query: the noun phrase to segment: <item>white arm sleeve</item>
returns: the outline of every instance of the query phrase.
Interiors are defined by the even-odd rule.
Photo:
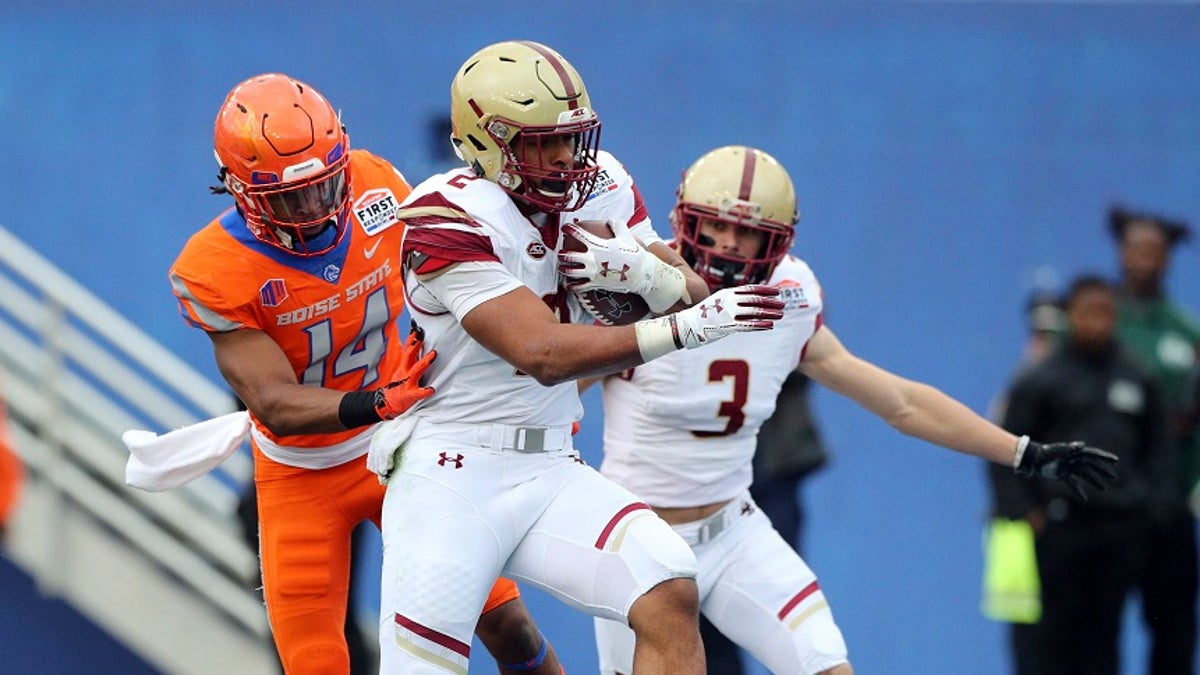
[[[455,265],[450,269],[443,273],[419,282],[422,289],[422,297],[427,294],[437,300],[444,309],[450,312],[460,321],[473,309],[485,302],[505,294],[523,285],[499,262],[463,262]],[[414,302],[418,295],[414,292]],[[422,310],[426,303],[422,301]]]

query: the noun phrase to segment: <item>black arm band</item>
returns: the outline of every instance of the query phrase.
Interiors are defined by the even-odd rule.
[[[338,412],[339,420],[348,430],[377,423],[382,420],[375,408],[375,402],[379,390],[366,390],[346,393],[341,399]]]

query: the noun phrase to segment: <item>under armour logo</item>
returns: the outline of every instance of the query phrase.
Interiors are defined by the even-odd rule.
[[[720,298],[713,301],[711,306],[706,303],[702,303],[700,307],[701,318],[708,318],[708,312],[711,308],[716,314],[720,314],[723,310]]]
[[[745,516],[754,513],[755,507],[750,503],[746,501],[743,501],[741,507],[741,515]]]
[[[446,452],[440,452],[438,461],[437,462],[439,466],[446,466],[448,461],[454,463],[453,469],[462,469],[463,463],[464,455],[458,454],[454,457],[449,457]]]
[[[620,274],[620,281],[627,281],[627,273],[630,269],[629,264],[624,264],[622,268],[619,272],[616,270],[610,268],[609,262],[606,261],[601,263],[600,275],[606,277],[610,276],[610,272],[614,274]]]

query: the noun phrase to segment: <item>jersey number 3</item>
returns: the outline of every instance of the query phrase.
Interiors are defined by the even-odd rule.
[[[733,378],[731,399],[722,401],[717,412],[718,416],[727,418],[726,427],[720,431],[692,431],[693,435],[700,438],[725,436],[735,433],[744,425],[745,419],[744,407],[748,399],[749,363],[743,360],[716,360],[710,364],[708,371],[708,382],[722,382],[727,378]]]

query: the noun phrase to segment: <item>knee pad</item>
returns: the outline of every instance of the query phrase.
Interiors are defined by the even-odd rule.
[[[622,609],[622,617],[603,616],[624,621],[634,600],[662,582],[677,578],[696,579],[698,566],[695,555],[686,542],[664,521],[651,511],[645,510],[631,515],[616,530],[605,545],[606,551],[616,554],[620,561],[610,558],[603,562],[597,576],[610,581],[616,586],[623,580],[627,583],[628,600]]]
[[[291,649],[285,654],[280,653],[286,675],[327,675],[331,673],[348,673],[350,668],[348,648],[344,643],[335,643],[327,641],[313,641]]]
[[[631,517],[624,531],[620,536],[622,540],[615,543],[618,552],[622,557],[639,564],[647,564],[668,570],[672,573],[662,577],[659,581],[681,577],[694,579],[697,575],[698,565],[695,555],[690,547],[667,523],[650,510]]]

